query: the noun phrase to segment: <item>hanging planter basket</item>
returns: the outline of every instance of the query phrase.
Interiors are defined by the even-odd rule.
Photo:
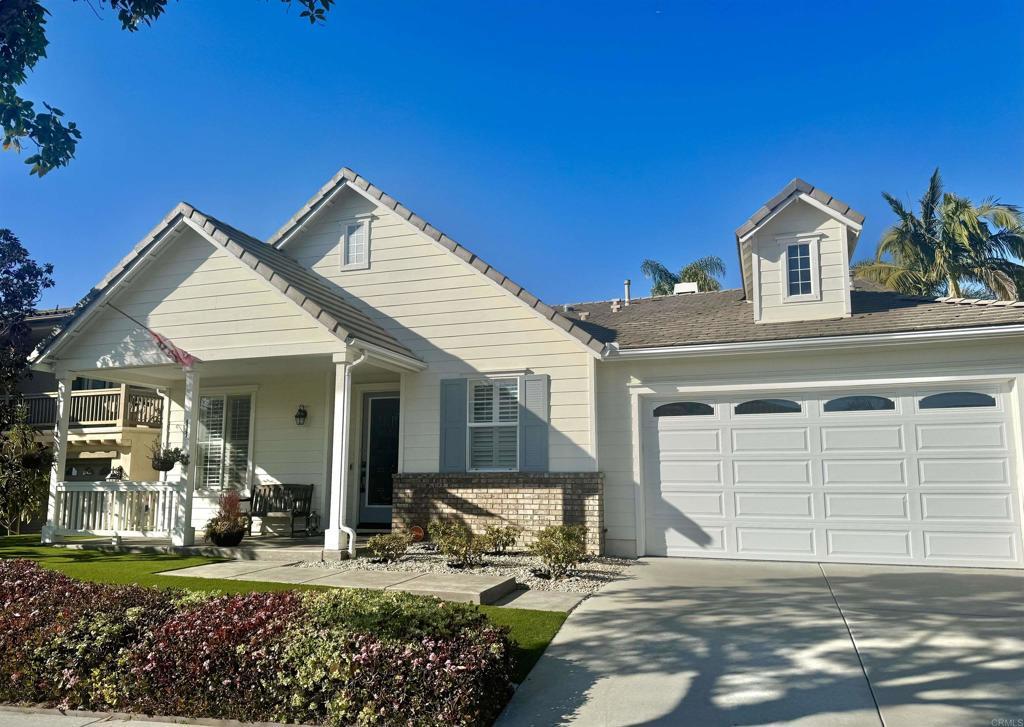
[[[151,464],[153,469],[160,472],[167,472],[173,469],[176,464],[180,462],[183,467],[188,465],[189,456],[183,453],[180,448],[168,448],[155,445],[151,453]]]

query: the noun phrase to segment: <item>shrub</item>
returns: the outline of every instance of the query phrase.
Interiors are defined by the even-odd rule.
[[[482,537],[484,538],[489,552],[505,553],[515,545],[522,530],[517,526],[510,524],[502,526],[503,525],[488,524]]]
[[[304,594],[306,620],[293,624],[282,663],[282,687],[290,696],[292,720],[340,725],[359,724],[490,724],[510,696],[510,652],[504,630],[493,627],[474,606],[422,598],[399,592],[374,592],[347,589]]]
[[[105,695],[109,688],[108,675],[115,672],[118,659],[148,630],[168,616],[174,608],[173,599],[168,593],[136,586],[112,586],[76,581],[60,574],[44,570],[30,561],[0,561],[0,590],[3,594],[3,612],[0,618],[0,701],[46,701],[70,708],[91,708],[105,703]]]
[[[202,716],[251,721],[262,720],[277,707],[277,695],[265,686],[276,679],[283,634],[289,621],[299,617],[300,599],[295,592],[253,593],[212,598],[177,612],[161,624],[133,650],[125,665],[130,678],[126,689],[127,707],[140,708],[147,713],[196,717]]]
[[[450,565],[470,567],[481,563],[483,554],[489,549],[485,538],[474,534],[468,526],[453,520],[446,521],[436,521],[430,524],[429,529],[430,536],[442,554],[446,556]]]
[[[584,525],[558,525],[545,528],[537,533],[535,541],[530,548],[530,552],[542,560],[552,578],[562,578],[577,567],[586,557],[586,538],[587,530]]]
[[[492,723],[510,694],[510,648],[505,630],[492,626],[475,607],[397,592],[342,590],[215,596],[188,591],[112,586],[80,582],[25,561],[1,561],[0,572],[0,700],[65,707],[239,720],[349,724],[475,725]]]
[[[404,532],[394,532],[372,536],[367,542],[367,548],[373,556],[385,562],[398,561],[405,554],[412,543],[412,536]]]

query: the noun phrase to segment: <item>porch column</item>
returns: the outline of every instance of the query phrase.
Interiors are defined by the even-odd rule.
[[[348,536],[345,531],[345,518],[347,510],[348,454],[348,441],[350,389],[350,378],[347,374],[351,364],[346,358],[336,357],[334,377],[333,412],[332,434],[330,442],[331,452],[331,464],[329,508],[329,524],[325,531],[325,550],[338,551],[346,549]]]
[[[57,515],[58,484],[64,479],[66,467],[71,392],[74,375],[66,371],[56,371],[57,385],[56,416],[53,437],[53,449],[54,457],[51,471],[46,524],[42,529],[42,543],[60,542],[61,537],[57,533]]]
[[[195,486],[197,449],[194,445],[198,437],[199,397],[200,374],[192,369],[185,369],[184,420],[185,424],[182,451],[188,458],[188,464],[182,466],[181,478],[179,479],[174,528],[172,534],[172,544],[176,546],[189,546],[194,544],[195,531],[192,525],[192,505]]]

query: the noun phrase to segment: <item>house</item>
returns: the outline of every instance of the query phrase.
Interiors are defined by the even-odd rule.
[[[267,241],[259,240],[184,203],[177,206],[96,286],[54,336],[36,349],[34,366],[55,372],[63,391],[56,441],[64,440],[69,380],[84,376],[159,389],[168,397],[167,441],[191,454],[188,462],[154,482],[96,483],[87,492],[53,477],[47,540],[75,531],[170,535],[176,544],[191,543],[225,488],[250,488],[257,483],[311,483],[324,520],[326,551],[352,550],[356,529],[425,526],[435,517],[458,517],[475,526],[497,518],[520,524],[528,541],[542,525],[585,522],[592,550],[610,554],[1022,567],[1021,467],[1024,306],[1002,301],[915,298],[852,286],[849,267],[865,218],[824,191],[795,179],[736,230],[743,289],[550,307],[359,175],[343,168]],[[183,370],[155,346],[145,328],[153,328],[201,360]],[[78,514],[91,496],[92,522]]]
[[[154,480],[157,474],[150,465],[150,453],[153,446],[160,438],[162,421],[163,401],[156,391],[97,379],[79,377],[72,381],[69,408],[68,443],[64,479],[70,481],[101,481],[120,468],[130,480]],[[57,413],[57,384],[53,375],[45,371],[36,371],[17,385],[26,405],[26,422],[39,431],[38,439],[51,444]],[[33,344],[38,344],[74,310],[70,308],[55,308],[37,311],[26,319],[31,331]]]

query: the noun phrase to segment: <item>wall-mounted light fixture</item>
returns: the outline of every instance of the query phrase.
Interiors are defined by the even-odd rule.
[[[300,426],[304,425],[307,419],[308,415],[307,408],[306,410],[305,406],[300,404],[294,416],[295,421],[296,425]]]

